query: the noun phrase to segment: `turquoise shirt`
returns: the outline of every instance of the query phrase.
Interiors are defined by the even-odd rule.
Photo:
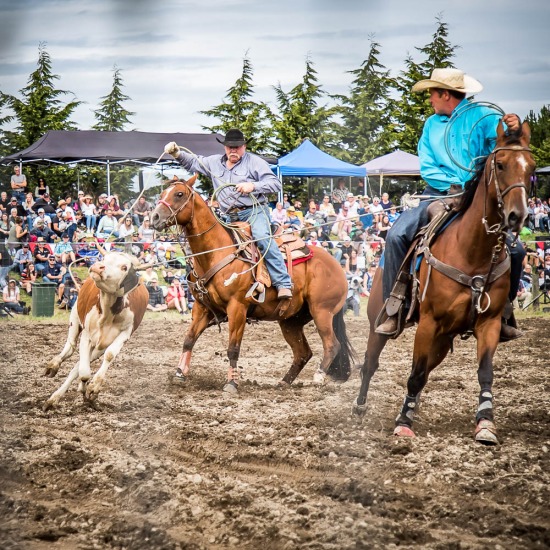
[[[447,191],[452,184],[464,185],[468,180],[472,178],[477,164],[484,161],[486,156],[493,150],[496,142],[496,129],[502,114],[488,107],[471,103],[464,99],[455,109],[450,116],[434,114],[427,119],[418,146],[418,152],[420,160],[420,172],[422,177],[432,188],[442,191]]]

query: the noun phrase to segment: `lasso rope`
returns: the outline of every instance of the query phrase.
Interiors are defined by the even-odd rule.
[[[464,166],[454,157],[450,148],[450,134],[451,129],[461,115],[474,108],[484,106],[493,111],[487,113],[478,120],[475,123],[470,130],[467,143],[467,149],[470,150],[470,141],[475,128],[479,124],[485,119],[489,117],[502,117],[505,113],[499,106],[493,103],[484,101],[470,101],[455,111],[454,115],[446,126],[444,134],[444,141],[445,149],[449,157],[454,164],[461,169],[470,173],[474,173],[476,169],[479,160],[484,159],[484,156],[472,158],[469,167]]]

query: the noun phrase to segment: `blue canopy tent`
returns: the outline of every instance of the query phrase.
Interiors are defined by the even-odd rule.
[[[278,159],[278,163],[272,168],[280,179],[286,176],[311,177],[331,177],[331,192],[333,189],[333,177],[339,177],[350,176],[361,177],[366,180],[366,171],[363,167],[344,162],[322,151],[318,148],[310,141],[305,139],[300,146],[288,154]]]
[[[379,193],[382,194],[383,175],[400,176],[420,176],[420,164],[418,156],[399,150],[393,152],[374,159],[362,165],[366,170],[368,176],[374,175],[378,175],[380,183],[379,188]]]
[[[306,138],[300,146],[288,154],[280,158],[274,169],[279,177],[290,176],[321,177],[334,177],[347,176],[366,177],[366,171],[364,167],[354,165],[340,160],[320,150]]]

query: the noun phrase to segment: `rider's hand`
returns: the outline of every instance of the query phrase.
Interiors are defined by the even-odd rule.
[[[519,130],[521,126],[521,122],[518,115],[511,113],[504,115],[503,120],[507,127],[507,133],[514,133]]]
[[[252,182],[244,182],[236,185],[236,190],[240,193],[244,194],[248,194],[254,191],[255,189],[255,184]]]
[[[170,155],[174,157],[175,159],[178,156],[180,151],[178,145],[173,141],[165,145],[164,150],[165,153]]]

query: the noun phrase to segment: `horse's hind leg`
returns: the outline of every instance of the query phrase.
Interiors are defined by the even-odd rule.
[[[376,319],[384,304],[382,292],[382,279],[383,269],[379,267],[375,273],[367,308],[367,312],[370,326],[366,352],[363,365],[361,369],[361,385],[358,397],[352,408],[352,413],[362,417],[366,413],[367,403],[367,395],[371,379],[379,367],[379,359],[389,337],[375,332],[374,327]]]
[[[283,320],[279,320],[279,324],[283,335],[293,352],[293,361],[291,367],[284,376],[280,384],[291,384],[299,374],[303,368],[311,358],[313,354],[305,336],[303,329],[304,325],[303,321],[295,317]]]
[[[352,413],[358,416],[364,416],[367,408],[367,396],[371,379],[379,367],[379,358],[387,342],[388,337],[374,332],[373,326],[371,325],[364,361],[361,370],[361,385],[358,397],[352,408]]]
[[[429,374],[435,367],[441,363],[446,356],[451,346],[452,341],[449,335],[443,335],[435,336],[435,322],[431,320],[419,324],[415,338],[412,370],[407,383],[407,393],[400,413],[396,420],[395,435],[400,436],[415,437],[412,429],[414,417],[420,394],[427,382]]]

